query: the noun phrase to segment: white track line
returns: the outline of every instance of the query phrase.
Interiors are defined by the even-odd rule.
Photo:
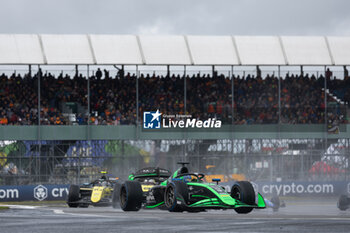
[[[40,208],[45,206],[37,206],[21,205],[0,205],[0,206],[9,207],[11,209],[35,209]]]
[[[69,213],[65,212],[61,209],[50,209],[56,214],[61,214],[73,216],[77,216],[90,217],[96,217],[111,218],[115,218],[115,216],[104,215],[90,214],[73,213]],[[130,217],[126,216],[124,216],[128,218]]]

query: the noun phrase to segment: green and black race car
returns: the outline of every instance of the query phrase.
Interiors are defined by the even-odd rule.
[[[223,187],[218,184],[220,180],[214,178],[212,183],[203,182],[204,174],[191,173],[185,165],[189,163],[181,163],[182,167],[177,170],[169,177],[163,181],[159,180],[158,184],[153,184],[147,187],[141,176],[135,175],[129,176],[129,180],[123,183],[115,195],[119,194],[119,198],[120,207],[125,211],[137,211],[143,207],[148,209],[159,208],[166,209],[172,212],[179,212],[184,211],[195,212],[204,211],[207,209],[234,209],[237,213],[244,214],[251,212],[255,208],[261,209],[266,207],[264,199],[259,192],[257,195],[257,203],[254,189],[251,183],[247,181],[236,182],[232,187],[231,192],[227,193]],[[148,179],[152,173],[142,175]]]

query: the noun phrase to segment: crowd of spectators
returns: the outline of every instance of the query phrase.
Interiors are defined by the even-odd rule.
[[[268,76],[264,79],[260,77],[256,77],[248,75],[247,77],[238,77],[235,79],[234,86],[235,110],[236,108],[235,123],[238,124],[245,124],[278,123],[278,79],[275,77]]]
[[[4,74],[0,75],[0,124],[7,125],[29,125],[37,123],[37,118],[38,114],[37,110],[38,100],[37,92],[35,89],[37,85],[37,81],[36,77],[31,77],[28,74],[23,77],[19,75],[13,74],[9,77]]]
[[[234,76],[234,109],[232,109],[232,84],[231,79],[223,75],[200,75],[186,76],[186,104],[184,100],[184,77],[179,75],[161,76],[142,74],[137,82],[136,76],[129,73],[120,72],[115,76],[110,76],[108,71],[98,70],[90,79],[90,116],[88,120],[88,81],[82,74],[77,74],[73,77],[61,74],[56,77],[49,73],[40,74],[40,125],[64,125],[72,123],[62,107],[66,103],[74,103],[79,106],[74,111],[76,117],[75,124],[88,124],[104,125],[135,124],[137,117],[136,106],[138,102],[139,121],[141,124],[143,111],[154,111],[158,109],[164,114],[189,114],[193,117],[201,119],[214,118],[221,119],[224,123],[245,124],[270,124],[274,123],[309,124],[325,123],[325,108],[324,77],[318,77],[306,75],[287,75],[280,80],[280,112],[279,108],[279,85],[278,78],[274,76],[256,77],[252,75],[243,76]],[[14,73],[10,77],[4,74],[0,75],[0,125],[39,125],[38,112],[38,81],[39,73],[33,75],[27,74],[23,76]],[[337,105],[343,108],[350,99],[350,78],[340,79],[327,77],[327,89],[346,103]],[[340,118],[341,112],[337,111],[335,117],[344,122],[346,117]],[[330,95],[326,101],[334,101]],[[138,101],[135,99],[138,88]]]
[[[325,117],[324,115],[325,111],[325,105],[324,92],[321,90],[324,86],[324,77],[322,76],[316,79],[315,75],[310,77],[307,74],[303,76],[291,76],[287,75],[285,79],[283,80],[281,88],[281,122],[284,123],[303,123],[301,124],[310,123],[316,124],[319,123],[324,123]]]

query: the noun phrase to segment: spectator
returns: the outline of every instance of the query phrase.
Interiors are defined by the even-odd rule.
[[[98,70],[96,72],[96,77],[99,81],[102,77],[102,72],[99,67]]]

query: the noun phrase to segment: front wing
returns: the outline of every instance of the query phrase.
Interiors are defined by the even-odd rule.
[[[219,198],[218,197],[212,198],[203,199],[197,202],[196,202],[189,205],[185,204],[181,198],[178,198],[178,202],[179,201],[184,205],[189,208],[206,208],[210,209],[211,208],[216,209],[214,208],[225,209],[233,209],[243,207],[250,207],[260,209],[266,208],[266,204],[264,200],[264,199],[260,193],[258,193],[258,203],[251,205],[244,203],[238,200],[232,198],[234,201],[230,203],[224,202]]]

